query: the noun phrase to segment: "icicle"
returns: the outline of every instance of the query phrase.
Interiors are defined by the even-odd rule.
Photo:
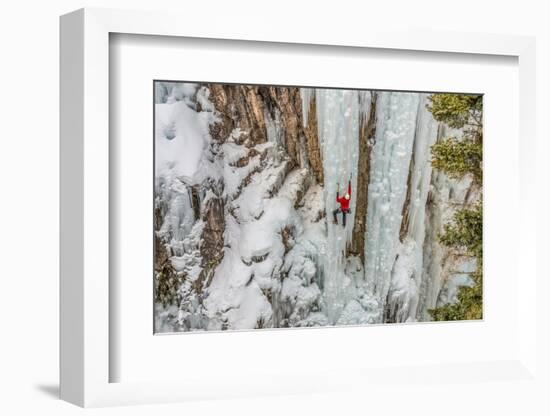
[[[370,184],[369,183],[365,252],[365,277],[369,290],[378,300],[382,308],[390,288],[392,271],[398,253],[399,237],[401,222],[401,214],[406,195],[408,174],[414,139],[419,101],[419,94],[384,92],[378,95],[377,125],[375,143],[371,157]]]
[[[398,249],[399,256],[394,265],[391,280],[390,292],[387,298],[388,307],[392,312],[395,321],[400,322],[408,320],[416,320],[420,296],[424,296],[420,289],[426,286],[424,280],[429,278],[423,272],[423,267],[426,213],[426,206],[428,195],[432,168],[430,163],[431,153],[430,148],[437,138],[438,125],[426,108],[428,94],[421,94],[419,103],[410,172],[407,185],[410,186],[408,204],[406,211],[406,218],[401,219],[407,224],[403,241]]]
[[[283,138],[283,130],[281,127],[280,113],[278,109],[275,109],[275,113],[274,118],[266,108],[264,111],[264,117],[266,126],[266,130],[268,142],[273,143],[277,145],[281,145]]]
[[[370,112],[372,103],[372,92],[367,90],[360,90],[362,91],[358,91],[359,104],[360,110],[359,108],[360,114],[363,118],[367,119]]]

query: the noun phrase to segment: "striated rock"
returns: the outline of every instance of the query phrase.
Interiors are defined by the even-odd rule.
[[[316,102],[313,98],[310,103],[309,114],[307,122],[307,125],[304,130],[306,141],[307,153],[309,164],[315,175],[317,183],[322,184],[324,183],[324,173],[323,164],[319,142],[317,117],[316,112]]]
[[[200,218],[201,208],[200,197],[199,195],[200,191],[199,186],[192,186],[190,189],[190,195],[194,216],[195,220],[196,220]]]
[[[200,293],[204,287],[209,284],[213,276],[215,269],[223,258],[224,254],[223,250],[224,240],[225,221],[224,202],[221,197],[210,198],[206,204],[203,217],[204,226],[200,248],[202,270],[198,278],[194,283],[195,289]]]
[[[404,242],[407,232],[409,228],[410,218],[410,213],[411,195],[413,187],[412,181],[412,177],[415,166],[415,148],[413,145],[412,155],[410,160],[408,176],[407,181],[407,190],[403,206],[402,213],[402,219],[399,236],[401,242]]]
[[[374,144],[376,129],[376,122],[377,94],[373,92],[370,110],[369,114],[361,119],[360,123],[359,138],[359,154],[358,161],[356,198],[355,217],[353,232],[352,241],[348,249],[348,255],[352,255],[359,256],[363,265],[365,258],[365,243],[366,217],[368,201],[368,189],[370,178],[370,166],[371,154]]]
[[[287,225],[281,231],[281,237],[284,248],[284,254],[286,255],[294,245],[295,241],[294,240],[295,228]]]
[[[270,115],[274,119],[279,117],[283,128],[284,136],[284,140],[283,145],[287,154],[293,162],[293,167],[297,166],[301,168],[310,167],[317,183],[323,184],[323,168],[317,128],[317,121],[315,107],[315,100],[311,101],[307,127],[303,128],[302,102],[299,88],[291,87],[262,87],[259,91],[263,98]]]
[[[211,137],[219,143],[223,143],[234,129],[239,128],[242,133],[235,141],[248,147],[252,147],[267,140],[267,134],[264,115],[265,105],[259,94],[259,87],[255,86],[232,85],[216,84],[207,84],[210,91],[209,98],[213,103],[218,115],[221,119],[219,123],[215,123],[210,129]]]
[[[302,123],[300,115],[301,109],[301,100],[298,88],[278,87],[264,87],[263,92],[267,90],[272,101],[278,110],[280,115],[284,133],[284,146],[288,155],[296,166],[303,167],[300,151],[300,142],[303,135]]]
[[[276,194],[294,167],[311,167],[316,181],[321,184],[323,180],[323,168],[317,131],[314,99],[311,104],[311,116],[308,121],[308,125],[304,129],[301,111],[302,105],[299,88],[289,87],[255,86],[208,84],[209,98],[214,105],[219,121],[210,127],[211,136],[218,145],[222,144],[231,136],[236,143],[250,148],[248,154],[234,162],[232,166],[240,168],[247,166],[251,158],[257,156],[259,152],[252,147],[267,141],[267,117],[280,121],[284,139],[280,144],[284,149],[284,153],[280,175],[270,191],[270,195]],[[229,201],[219,197],[209,200],[204,208],[203,217],[205,224],[202,237],[201,252],[203,270],[195,284],[200,291],[209,284],[215,269],[223,257],[223,233],[225,225],[225,211],[227,206],[230,212]],[[261,167],[256,167],[246,176],[235,194],[230,196],[230,200],[238,198],[241,191],[259,171]],[[303,189],[296,197],[296,204],[307,189]],[[235,129],[239,129],[239,135],[231,135]]]

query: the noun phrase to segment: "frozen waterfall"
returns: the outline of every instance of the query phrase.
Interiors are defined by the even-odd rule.
[[[423,282],[423,255],[425,232],[426,204],[431,179],[430,148],[437,138],[438,125],[426,108],[428,94],[417,93],[379,92],[376,107],[376,133],[370,163],[365,242],[365,262],[362,281],[354,283],[346,269],[346,247],[351,241],[355,217],[357,175],[366,172],[357,172],[360,117],[366,117],[372,104],[372,93],[367,91],[321,90],[301,89],[304,126],[309,115],[310,101],[315,100],[317,122],[325,175],[324,186],[325,209],[327,220],[327,240],[324,254],[319,263],[325,277],[323,290],[324,304],[329,321],[336,323],[347,304],[364,290],[376,306],[378,319],[382,321],[390,315],[399,322],[415,319],[421,288],[427,287]],[[351,212],[348,216],[346,228],[332,224],[332,210],[338,206],[335,200],[338,182],[343,193],[351,176],[352,183]]]
[[[356,194],[360,118],[369,112],[371,93],[367,91],[329,89],[321,90],[301,89],[304,125],[307,124],[308,111],[310,107],[310,100],[315,99],[318,133],[324,166],[324,194],[327,231],[327,237],[323,255],[319,265],[323,269],[324,281],[324,307],[330,322],[335,324],[349,300],[356,296],[355,283],[345,271],[346,267],[345,251],[347,246],[351,241],[356,211],[352,208],[346,219],[347,227],[343,228],[341,216],[337,225],[332,223],[332,211],[337,207],[336,196],[337,191],[342,196],[346,191],[350,180],[352,189],[350,207],[356,206]]]
[[[371,157],[371,165],[366,226],[365,263],[365,279],[369,290],[376,298],[380,305],[384,305],[390,288],[393,268],[399,250],[399,235],[401,224],[403,206],[407,191],[407,181],[414,140],[419,102],[419,94],[384,92],[379,94],[377,104],[377,119],[375,143]]]

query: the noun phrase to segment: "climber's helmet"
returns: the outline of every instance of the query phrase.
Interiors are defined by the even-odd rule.
[[[347,200],[351,199],[350,198],[350,195],[346,193],[345,198]]]

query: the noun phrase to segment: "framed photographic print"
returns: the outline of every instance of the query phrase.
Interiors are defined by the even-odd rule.
[[[361,389],[368,385],[374,391],[400,379],[401,388],[462,380],[466,383],[533,380],[537,325],[528,319],[536,305],[531,296],[535,285],[531,207],[529,173],[533,169],[534,41],[528,37],[412,32],[344,29],[329,36],[315,24],[305,37],[298,27],[282,33],[270,23],[239,36],[221,18],[212,30],[193,22],[181,27],[181,15],[87,9],[61,17],[61,397],[84,407],[214,398]],[[508,239],[499,238],[505,226]]]

